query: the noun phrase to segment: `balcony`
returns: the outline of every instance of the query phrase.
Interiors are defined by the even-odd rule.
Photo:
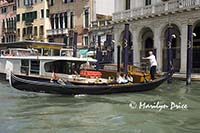
[[[16,28],[12,27],[14,28],[3,28],[2,33],[6,34],[15,33],[16,33]]]
[[[25,34],[23,38],[26,40],[33,40],[33,35],[31,34],[26,34],[26,36]]]
[[[173,13],[171,14],[178,12],[189,11],[193,9],[199,9],[200,7],[200,0],[176,0],[172,1],[163,2],[153,5],[152,5],[139,8],[129,9],[131,10],[126,10],[119,12],[114,13],[113,16],[113,20],[116,21],[124,20],[129,19],[136,19],[136,20],[140,18],[145,18],[157,16],[161,16],[162,14],[166,15],[170,13]]]
[[[68,29],[64,28],[66,29],[55,29],[47,30],[47,35],[50,36],[57,35],[68,34]]]
[[[91,24],[91,29],[94,30],[98,30],[103,29],[101,30],[105,29],[109,29],[112,28],[112,20],[110,19],[106,20],[93,21]]]
[[[25,24],[28,25],[33,25],[33,23],[34,19],[32,18],[28,18],[30,19],[25,19]]]

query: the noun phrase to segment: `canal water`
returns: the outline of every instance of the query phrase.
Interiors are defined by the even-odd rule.
[[[97,132],[112,133],[119,133],[123,132],[134,133],[184,133],[188,132],[193,133],[200,133],[200,82],[195,82],[190,86],[185,86],[185,82],[181,81],[174,81],[170,85],[166,83],[154,90],[146,92],[123,94],[92,96],[88,95],[66,96],[43,94],[23,92],[11,88],[7,82],[0,81],[0,133],[46,133],[44,132],[53,133],[82,133],[89,132],[93,133]]]

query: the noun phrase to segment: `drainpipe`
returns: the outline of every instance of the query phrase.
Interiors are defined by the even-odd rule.
[[[169,23],[168,30],[168,39],[167,37],[168,43],[168,72],[171,74],[173,70],[172,71],[173,68],[172,57],[173,59],[172,54],[172,48],[171,50],[172,44],[172,27]],[[169,78],[168,81],[168,83],[172,83],[172,78]]]
[[[101,44],[101,36],[99,34],[98,38],[98,42],[99,54],[99,61],[102,61],[102,57]]]
[[[124,44],[124,73],[127,74],[128,72],[128,52],[129,38],[129,24],[125,24],[125,29]]]
[[[192,31],[192,26],[190,23],[188,26],[188,38],[187,53],[187,66],[186,81],[186,85],[190,85],[191,84],[191,80],[192,66],[192,48],[193,44],[192,39],[193,36]]]
[[[73,43],[73,57],[77,57],[77,37],[78,33],[76,32],[74,32]]]
[[[108,39],[108,43],[107,48],[109,48],[109,50],[107,49],[107,56],[108,62],[109,62],[113,61],[110,59],[112,59],[111,55],[112,49],[112,36],[113,35],[109,34],[107,36]]]
[[[117,71],[119,74],[120,70],[120,45],[118,45],[117,48]]]
[[[96,61],[97,59],[96,66],[96,70],[100,69],[99,68],[100,55],[100,50],[99,49],[101,48],[97,47],[96,50]]]

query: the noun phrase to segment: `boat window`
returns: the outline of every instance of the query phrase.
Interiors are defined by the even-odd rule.
[[[39,60],[31,60],[31,66],[30,73],[33,74],[39,74],[40,62]]]
[[[21,73],[24,74],[28,75],[29,69],[29,60],[27,59],[22,59],[21,62]]]
[[[52,61],[54,62],[49,62],[44,65],[45,71],[48,72],[53,72],[67,74],[74,74],[75,72],[79,73],[80,71],[80,67],[83,62],[76,62],[76,63],[68,61]]]

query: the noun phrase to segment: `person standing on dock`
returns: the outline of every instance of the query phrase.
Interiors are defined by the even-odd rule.
[[[151,80],[154,80],[155,79],[155,75],[156,71],[157,63],[155,56],[152,51],[149,51],[149,56],[148,57],[144,57],[141,59],[148,59],[150,62],[150,70]]]

